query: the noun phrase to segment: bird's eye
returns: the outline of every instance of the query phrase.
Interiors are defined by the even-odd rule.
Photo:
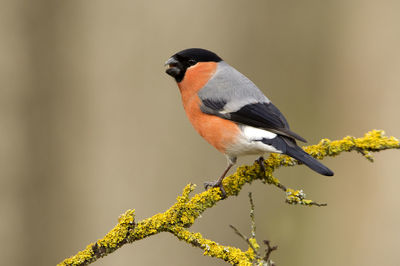
[[[189,59],[188,62],[190,65],[194,65],[198,62],[197,61],[193,59]]]

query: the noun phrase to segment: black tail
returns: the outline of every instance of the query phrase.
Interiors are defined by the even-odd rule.
[[[296,145],[287,146],[286,151],[285,153],[290,156],[296,159],[306,165],[311,169],[323,175],[328,176],[333,176],[334,174],[332,171],[317,160],[303,150],[303,149]]]

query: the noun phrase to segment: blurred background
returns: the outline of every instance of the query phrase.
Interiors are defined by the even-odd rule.
[[[202,182],[217,178],[226,166],[226,158],[199,137],[185,117],[177,87],[172,78],[165,74],[163,64],[173,54],[188,47],[202,47],[214,51],[257,84],[287,117],[292,129],[313,144],[322,138],[339,139],[347,135],[361,136],[370,129],[385,129],[388,135],[400,136],[399,112],[400,82],[400,1],[266,1],[177,1],[72,0],[44,1],[3,1],[0,11],[0,230],[1,265],[53,265],[74,254],[109,231],[117,222],[117,217],[127,209],[136,209],[136,219],[140,220],[166,210],[189,181],[198,184],[197,192],[202,191]],[[288,187],[304,189],[310,199],[329,203],[325,208],[293,206],[284,203],[284,194],[273,187],[256,182],[246,187],[239,196],[222,202],[204,213],[191,229],[219,243],[247,249],[246,245],[227,225],[232,224],[248,236],[250,229],[248,192],[252,190],[256,206],[257,236],[258,240],[269,239],[280,248],[271,256],[277,265],[398,265],[398,243],[400,239],[399,151],[386,151],[375,155],[376,162],[372,164],[354,152],[323,160],[335,173],[333,179],[321,176],[303,166],[277,170],[276,175]],[[227,265],[222,261],[202,255],[202,251],[177,240],[171,234],[163,233],[123,247],[111,255],[98,261],[97,265]],[[255,157],[240,159],[239,164],[252,163]]]

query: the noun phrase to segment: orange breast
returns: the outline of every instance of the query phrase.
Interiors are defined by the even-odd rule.
[[[184,79],[178,84],[182,96],[183,106],[190,121],[198,133],[212,145],[221,152],[225,153],[226,148],[230,146],[235,140],[240,131],[237,125],[231,121],[220,118],[216,116],[205,114],[200,109],[201,102],[197,94],[198,91],[203,87],[216,71],[217,63],[213,62],[201,62],[187,69]]]

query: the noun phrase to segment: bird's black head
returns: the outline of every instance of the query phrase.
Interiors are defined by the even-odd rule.
[[[191,48],[189,49],[183,50],[175,54],[166,61],[165,65],[168,65],[166,72],[170,76],[174,77],[177,82],[181,82],[183,79],[187,68],[196,64],[199,62],[219,62],[223,60],[219,56],[212,52],[204,49],[198,48]]]

